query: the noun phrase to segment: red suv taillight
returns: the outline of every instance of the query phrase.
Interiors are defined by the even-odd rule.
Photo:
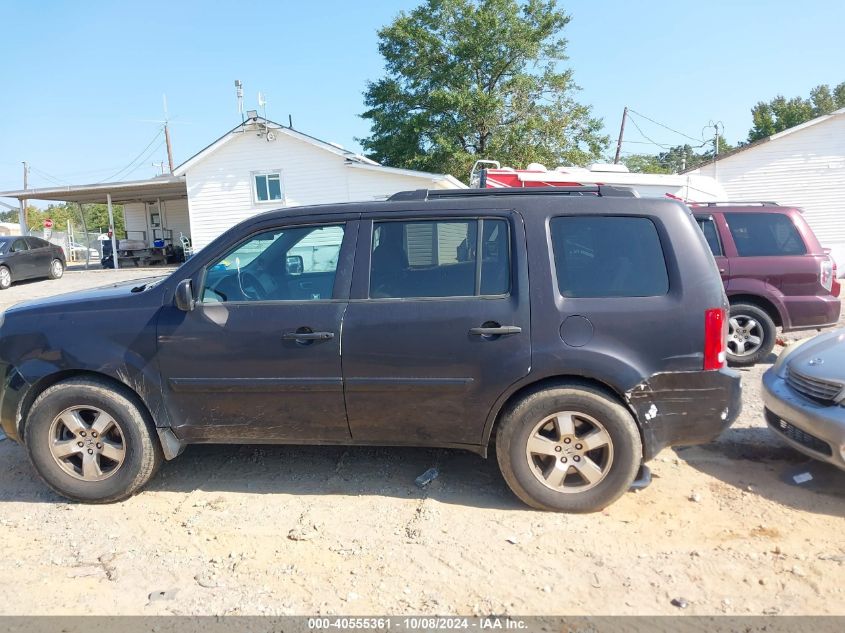
[[[727,328],[726,314],[723,308],[709,309],[705,311],[704,361],[703,366],[704,370],[718,370],[724,367],[726,360],[726,350]]]
[[[840,285],[837,280],[837,267],[835,262],[830,257],[820,262],[820,276],[819,278],[820,284],[824,289],[829,291],[832,296],[838,297],[840,292]]]

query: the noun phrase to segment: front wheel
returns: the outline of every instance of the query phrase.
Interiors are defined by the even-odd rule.
[[[738,303],[730,307],[729,330],[727,344],[727,359],[730,364],[737,366],[750,366],[762,361],[772,352],[776,339],[776,327],[770,316],[762,309],[752,304]]]
[[[603,509],[627,491],[634,480],[642,460],[642,444],[638,428],[631,415],[622,405],[598,389],[581,385],[546,389],[534,393],[519,401],[505,412],[498,429],[496,439],[497,458],[505,480],[516,495],[527,504],[538,509],[571,512],[591,512]]]
[[[51,263],[49,273],[49,279],[58,279],[62,277],[64,272],[64,265],[60,259],[54,259]]]
[[[117,386],[95,379],[86,378],[63,381],[45,390],[35,401],[25,422],[24,433],[25,444],[31,460],[41,478],[56,492],[72,500],[94,503],[119,501],[132,495],[152,477],[162,460],[162,453],[151,425],[131,397]]]
[[[4,290],[9,288],[12,283],[12,279],[10,269],[6,266],[0,266],[0,290]]]

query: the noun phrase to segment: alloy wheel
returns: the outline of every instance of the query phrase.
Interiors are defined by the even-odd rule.
[[[51,270],[53,277],[58,278],[62,276],[63,272],[63,267],[62,263],[58,260],[53,260],[51,266],[52,270]]]
[[[736,315],[729,318],[729,331],[727,343],[728,349],[730,353],[738,357],[749,356],[757,352],[763,346],[764,334],[763,329],[760,323],[752,317],[745,315]]]
[[[613,463],[613,442],[607,430],[596,418],[576,411],[562,411],[549,416],[538,422],[530,433],[526,448],[526,456],[531,471],[540,483],[555,491],[565,493],[577,493],[584,492],[598,485],[608,475]]]
[[[76,406],[65,410],[53,420],[49,433],[50,449],[51,455],[64,472],[82,481],[101,481],[114,475],[121,468],[126,456],[126,442],[119,424],[113,417],[101,409],[93,406]]]
[[[9,270],[4,267],[0,267],[0,287],[5,288],[9,287],[11,284],[11,275]]]

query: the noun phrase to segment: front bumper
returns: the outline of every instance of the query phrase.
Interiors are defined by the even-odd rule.
[[[644,461],[650,460],[665,447],[708,443],[714,439],[732,424],[741,411],[741,382],[739,372],[725,368],[717,371],[671,372],[656,374],[625,394],[637,416],[643,433]]]
[[[830,463],[845,470],[845,408],[838,405],[826,406],[802,397],[790,388],[774,366],[763,375],[763,397],[766,419],[769,426],[782,440],[799,451],[813,458]]]

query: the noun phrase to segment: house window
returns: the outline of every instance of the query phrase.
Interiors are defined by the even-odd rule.
[[[266,202],[283,200],[281,179],[281,174],[278,170],[271,172],[254,173],[254,190],[256,202]]]

